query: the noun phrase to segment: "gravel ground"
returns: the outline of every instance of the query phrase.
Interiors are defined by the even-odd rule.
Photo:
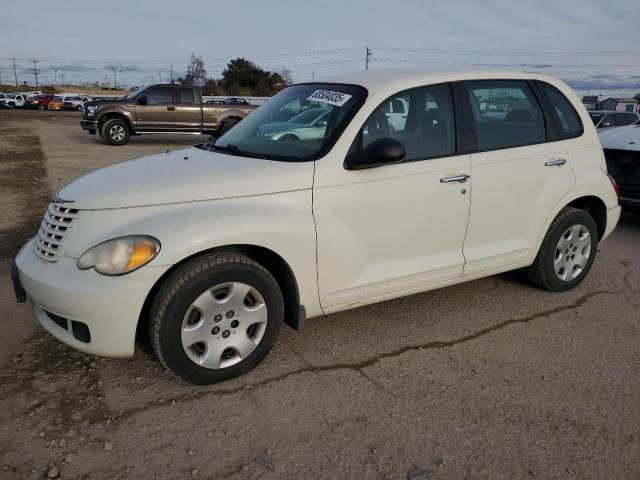
[[[601,245],[592,272],[577,290],[556,295],[533,288],[515,272],[307,321],[301,333],[283,329],[276,347],[264,364],[240,379],[209,387],[188,386],[162,370],[144,343],[131,359],[102,359],[78,353],[54,340],[38,326],[31,306],[15,304],[8,273],[10,256],[34,233],[52,193],[79,175],[111,163],[192,143],[194,137],[136,137],[125,147],[110,147],[80,130],[76,113],[1,111],[0,116],[0,263],[0,366],[0,478],[292,479],[593,478],[640,478],[640,216],[624,215],[615,233]]]

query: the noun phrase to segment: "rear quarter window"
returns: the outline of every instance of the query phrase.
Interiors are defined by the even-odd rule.
[[[552,113],[555,117],[558,131],[555,136],[559,139],[575,138],[581,135],[583,131],[583,126],[580,118],[578,114],[571,103],[558,89],[551,85],[540,81],[539,85],[550,104]]]

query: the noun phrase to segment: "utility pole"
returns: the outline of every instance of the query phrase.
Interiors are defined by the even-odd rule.
[[[57,83],[57,74],[58,70],[56,70],[58,69],[54,70],[54,87]]]
[[[16,88],[18,86],[18,82],[16,68],[15,58],[12,58],[13,64],[14,76],[15,80],[15,84]]]
[[[124,69],[120,68],[121,80],[121,88],[124,89],[124,83],[123,74],[123,70]]]
[[[116,67],[114,67],[112,68],[114,75],[114,88],[117,88],[117,78]]]
[[[312,68],[312,80],[315,80],[315,65],[313,65]]]
[[[61,73],[61,78],[62,76],[61,80],[62,82],[62,86],[64,86],[64,73]]]
[[[372,55],[371,49],[368,47],[366,47],[365,64],[365,70],[368,70],[370,59]]]
[[[29,69],[34,72],[35,77],[36,87],[38,87],[39,86],[38,81],[38,76],[39,70],[37,67],[37,63],[39,63],[39,60],[35,59],[29,59],[29,61],[33,62],[34,66],[34,68],[33,69]]]
[[[173,64],[170,64],[170,83],[172,84],[174,83],[173,76]]]
[[[106,86],[107,82],[107,75],[108,74],[104,73],[104,78],[103,85]]]

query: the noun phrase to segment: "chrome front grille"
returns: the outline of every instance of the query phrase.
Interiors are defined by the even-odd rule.
[[[80,210],[51,203],[49,206],[42,222],[35,243],[35,252],[41,259],[52,262],[58,261],[63,254],[65,245],[78,221],[82,214]]]

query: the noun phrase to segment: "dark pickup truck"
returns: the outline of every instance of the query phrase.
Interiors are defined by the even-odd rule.
[[[85,102],[81,127],[92,135],[98,133],[110,145],[124,145],[131,135],[166,133],[179,134],[196,134],[203,133],[217,136],[223,134],[258,107],[248,104],[202,103],[201,98],[201,89],[197,86],[170,84],[155,84],[140,89],[125,97],[113,99]]]

